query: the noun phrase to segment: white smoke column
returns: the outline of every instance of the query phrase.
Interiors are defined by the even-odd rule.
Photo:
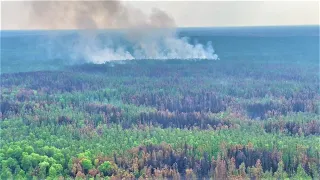
[[[100,64],[110,61],[123,60],[146,59],[155,60],[176,59],[181,60],[196,59],[200,59],[219,60],[218,55],[214,51],[211,42],[208,42],[206,46],[199,44],[192,45],[186,40],[173,37],[166,37],[165,39],[145,42],[140,42],[135,45],[134,52],[131,53],[122,47],[120,46],[116,48],[110,47],[98,48],[95,43],[89,44],[79,49],[78,52],[82,56],[89,62]]]
[[[116,47],[109,44],[116,44],[112,42],[103,45],[99,45],[99,43],[94,40],[94,37],[88,38],[86,40],[82,39],[81,41],[86,43],[86,47],[81,47],[76,51],[82,56],[86,59],[86,61],[98,64],[102,64],[106,62],[120,60],[137,60],[141,59],[160,60],[172,59],[183,60],[205,59],[212,60],[219,60],[218,56],[214,51],[211,41],[204,45],[198,43],[193,45],[189,43],[187,38],[179,38],[172,34],[169,37],[167,34],[164,36],[160,35],[150,36],[137,40],[133,41],[133,50],[134,51],[130,52],[120,45]]]
[[[109,41],[109,43],[103,44],[102,44],[98,41],[98,37],[96,33],[91,31],[92,32],[86,32],[84,36],[82,32],[80,36],[79,37],[78,42],[72,49],[71,54],[74,55],[70,58],[77,62],[77,59],[83,59],[88,62],[91,62],[97,64],[102,64],[109,61],[120,60],[130,60],[135,59],[131,54],[122,47],[120,46],[116,48],[112,45],[114,43]]]

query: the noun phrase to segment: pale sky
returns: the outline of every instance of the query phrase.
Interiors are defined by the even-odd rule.
[[[236,26],[254,26],[277,25],[312,25],[319,24],[319,1],[237,1],[165,1],[131,1],[122,2],[139,9],[145,13],[150,13],[152,8],[156,7],[164,11],[172,17],[178,27],[201,27]],[[1,1],[1,29],[34,29],[30,23],[29,14],[30,9],[20,2]]]

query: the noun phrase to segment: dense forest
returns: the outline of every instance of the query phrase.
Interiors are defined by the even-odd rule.
[[[192,61],[166,60],[168,61],[133,60],[125,62],[111,62],[99,65],[93,64],[72,65],[59,70],[5,73],[1,73],[1,102],[0,179],[180,179],[320,179],[320,121],[319,68],[317,64],[310,62],[302,63],[286,61],[251,61],[247,60],[213,61],[206,60]]]

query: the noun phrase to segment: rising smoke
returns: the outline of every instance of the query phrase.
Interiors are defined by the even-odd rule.
[[[31,8],[30,17],[30,24],[40,29],[48,29],[52,30],[61,29],[76,29],[80,30],[75,41],[71,43],[59,43],[63,48],[69,50],[69,55],[71,59],[83,59],[90,62],[97,63],[103,63],[107,61],[118,60],[147,59],[219,59],[214,51],[210,42],[206,45],[198,44],[190,44],[186,38],[178,38],[175,31],[175,24],[173,19],[166,12],[154,8],[149,16],[137,9],[124,4],[119,1],[34,1],[28,2]],[[115,43],[113,38],[106,37],[103,43],[100,39],[101,29],[118,29],[124,35],[127,46],[122,43]],[[53,45],[58,38],[54,36],[51,39]]]

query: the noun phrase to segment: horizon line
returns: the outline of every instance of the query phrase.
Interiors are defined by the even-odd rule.
[[[182,29],[199,28],[204,28],[202,29],[209,28],[252,28],[271,27],[295,27],[316,26],[320,27],[320,24],[300,24],[296,25],[251,25],[245,26],[247,25],[239,26],[183,26],[171,28],[153,28],[156,29]],[[88,30],[129,30],[133,28],[109,28],[107,29],[0,29],[0,31],[70,31],[79,30],[83,31]]]

